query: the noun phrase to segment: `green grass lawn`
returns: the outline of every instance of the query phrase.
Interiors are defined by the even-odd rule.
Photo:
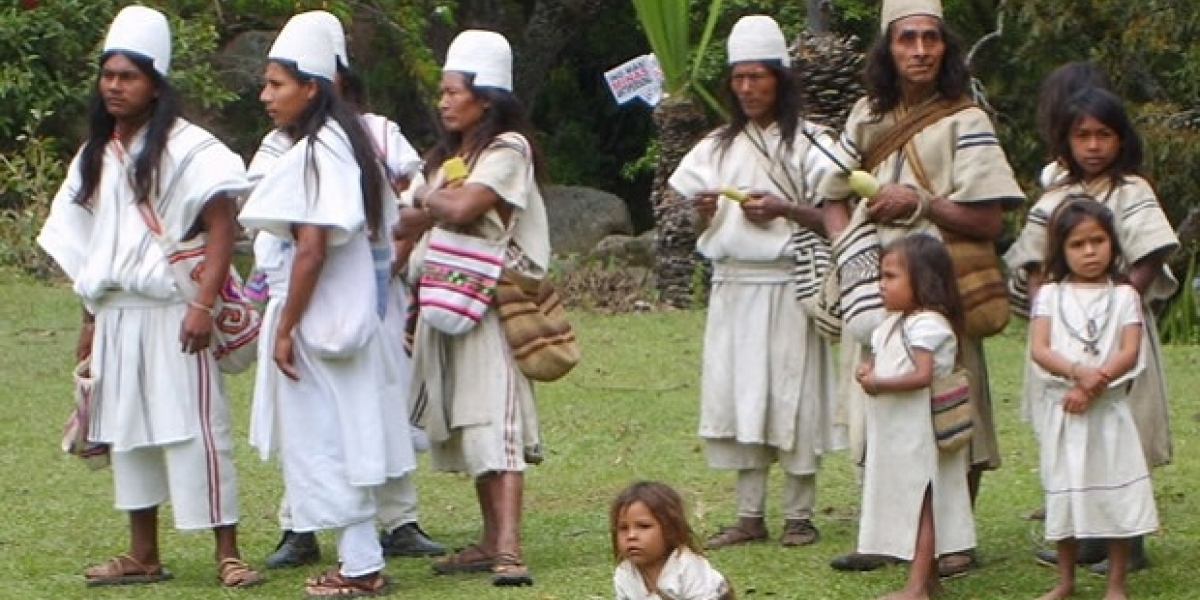
[[[518,590],[493,590],[486,576],[434,577],[423,559],[392,559],[387,570],[396,581],[396,597],[441,600],[486,598],[573,599],[611,598],[611,561],[606,520],[607,505],[618,490],[633,479],[660,479],[676,487],[688,502],[693,525],[703,535],[733,519],[733,476],[706,468],[696,430],[702,312],[673,311],[623,315],[574,315],[586,359],[566,380],[538,388],[547,462],[527,472],[524,548],[538,585]],[[71,403],[70,373],[79,308],[70,290],[0,271],[0,468],[6,474],[0,482],[0,598],[299,598],[307,569],[269,573],[270,581],[255,590],[227,592],[217,588],[210,535],[174,532],[167,512],[162,527],[163,558],[177,578],[155,586],[85,589],[80,569],[126,549],[126,519],[111,508],[111,480],[107,472],[91,472],[59,451],[60,428]],[[1030,554],[1040,543],[1040,529],[1021,517],[1040,504],[1036,448],[1028,428],[1018,419],[1018,393],[1023,363],[1023,326],[990,341],[989,353],[1005,467],[985,477],[977,518],[983,569],[948,584],[949,598],[1034,598],[1053,584],[1054,572],[1035,565]],[[875,597],[902,584],[906,571],[895,567],[868,574],[841,574],[828,569],[829,558],[853,548],[858,491],[853,471],[844,454],[828,457],[819,479],[818,518],[822,541],[807,548],[784,549],[773,543],[713,552],[711,559],[734,582],[742,598],[853,599]],[[1198,480],[1194,469],[1200,457],[1199,347],[1168,347],[1176,464],[1154,471],[1162,531],[1147,542],[1156,567],[1130,577],[1133,597],[1171,599],[1197,597],[1191,563],[1200,531],[1200,500],[1188,495]],[[260,462],[245,442],[252,375],[246,374],[228,380],[237,420],[238,458],[242,507],[241,545],[245,557],[258,566],[272,549],[278,536],[275,514],[281,483],[276,465]],[[458,547],[475,539],[478,517],[469,479],[425,470],[419,473],[423,527],[438,540]],[[768,517],[772,535],[780,533],[779,480],[773,478]],[[1080,598],[1103,596],[1103,580],[1080,573]],[[328,559],[334,560],[332,537],[321,535]]]

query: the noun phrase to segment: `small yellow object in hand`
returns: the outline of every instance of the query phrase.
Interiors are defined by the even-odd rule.
[[[735,188],[728,187],[720,189],[720,194],[736,202],[741,203],[745,202],[748,198],[748,195],[744,192]]]
[[[880,185],[877,179],[869,173],[861,170],[853,170],[849,176],[849,185],[854,192],[864,199],[873,197],[880,190]]]
[[[462,158],[456,156],[445,161],[441,167],[447,183],[454,183],[463,180],[469,175],[469,171],[465,162]]]

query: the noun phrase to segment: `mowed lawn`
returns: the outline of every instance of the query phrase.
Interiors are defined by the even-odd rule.
[[[564,381],[538,388],[547,462],[528,471],[524,531],[525,552],[538,585],[530,589],[492,589],[486,576],[435,577],[424,559],[391,559],[387,570],[396,581],[394,597],[435,600],[501,598],[560,600],[611,598],[612,561],[607,528],[607,505],[618,490],[634,479],[660,479],[676,487],[687,500],[693,525],[703,536],[733,519],[733,475],[707,470],[696,428],[702,311],[668,311],[622,315],[574,314],[586,361]],[[8,272],[0,272],[0,515],[0,598],[300,598],[303,579],[316,569],[271,572],[267,584],[253,590],[224,591],[217,587],[210,535],[174,531],[167,509],[161,527],[163,560],[177,578],[159,585],[105,589],[85,588],[79,571],[86,565],[126,550],[126,518],[111,508],[111,481],[108,472],[91,472],[59,451],[60,428],[72,401],[70,375],[79,309],[73,294],[62,284],[45,284]],[[1040,527],[1022,517],[1041,503],[1034,441],[1018,414],[1025,327],[1015,323],[1005,335],[990,340],[989,353],[1005,466],[985,477],[977,518],[983,569],[948,584],[948,598],[1034,598],[1053,584],[1054,572],[1034,564],[1031,554],[1040,544]],[[853,548],[858,497],[854,471],[843,453],[827,457],[819,481],[817,524],[823,539],[812,547],[785,550],[773,542],[711,553],[712,561],[734,581],[741,598],[838,599],[873,598],[902,584],[906,571],[897,567],[867,574],[837,574],[826,565],[831,557]],[[1167,348],[1176,462],[1153,473],[1163,529],[1148,542],[1155,568],[1130,577],[1133,597],[1171,599],[1197,597],[1194,565],[1200,533],[1200,501],[1196,466],[1200,459],[1200,347],[1179,346]],[[246,374],[228,380],[236,417],[242,517],[240,535],[244,556],[258,566],[277,541],[276,507],[282,484],[275,464],[261,462],[245,441],[252,375]],[[464,477],[424,471],[419,472],[422,526],[436,539],[458,547],[475,539],[479,522],[471,482]],[[773,477],[768,520],[773,537],[780,533],[780,481]],[[1103,580],[1080,573],[1080,598],[1102,597]],[[329,563],[335,559],[331,535],[320,537]]]

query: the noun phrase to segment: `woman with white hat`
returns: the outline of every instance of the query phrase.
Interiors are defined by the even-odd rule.
[[[334,88],[359,116],[361,123],[371,139],[377,157],[384,166],[388,181],[397,194],[403,192],[418,174],[424,163],[396,123],[384,116],[363,111],[362,103],[365,92],[361,78],[350,66],[345,34],[341,21],[328,11],[314,10],[296,16],[303,21],[310,21],[329,35],[337,61]],[[378,509],[377,520],[382,529],[380,537],[385,556],[423,557],[445,555],[446,548],[429,537],[418,523],[418,498],[414,472],[409,471],[390,478],[374,491]],[[411,361],[403,346],[405,321],[408,305],[408,286],[395,273],[407,259],[409,247],[393,247],[390,236],[384,236],[371,245],[384,328],[383,335],[391,350],[393,363],[398,367],[405,393],[411,370]],[[265,562],[267,568],[293,567],[319,562],[320,550],[315,532],[293,532],[291,512],[284,495],[278,515],[283,534],[275,549]],[[406,394],[389,399],[386,405],[389,448],[406,462],[414,449],[428,449],[422,432],[410,425],[410,410]],[[249,179],[256,182],[293,143],[286,133],[276,129],[265,136],[249,167]],[[271,234],[263,232],[256,237],[256,242],[273,243]]]
[[[494,307],[489,307],[481,321],[466,333],[454,336],[439,332],[423,320],[418,323],[414,354],[413,391],[424,409],[421,417],[431,440],[432,465],[438,470],[466,472],[473,477],[484,524],[480,541],[433,565],[438,574],[492,570],[495,586],[532,585],[532,579],[521,555],[520,530],[525,466],[542,460],[533,387],[516,365]],[[402,226],[412,238],[434,227],[451,228],[496,241],[509,240],[506,265],[536,277],[545,276],[550,255],[547,219],[539,185],[539,156],[532,142],[524,112],[512,92],[511,50],[505,38],[497,33],[473,30],[461,33],[449,47],[440,88],[441,139],[428,156],[427,164],[436,167],[451,157],[462,157],[470,166],[467,176],[450,182],[442,168],[429,175],[430,184],[415,191],[415,206],[402,210]],[[419,273],[424,257],[420,247],[410,263],[410,272]]]
[[[306,582],[308,597],[378,595],[387,591],[383,552],[373,526],[376,510],[373,489],[390,477],[400,476],[415,468],[411,450],[405,455],[389,451],[386,402],[405,393],[382,338],[371,247],[385,240],[396,217],[394,199],[369,138],[354,111],[335,93],[336,55],[330,39],[311,16],[297,15],[283,28],[269,52],[261,99],[279,131],[290,141],[250,194],[238,219],[244,226],[271,234],[255,242],[255,261],[267,276],[271,295],[264,316],[251,426],[251,442],[264,457],[279,452],[293,528],[301,533],[334,528],[337,535],[339,565]]]

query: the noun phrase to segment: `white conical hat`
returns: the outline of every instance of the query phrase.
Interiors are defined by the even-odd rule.
[[[882,32],[886,32],[890,24],[897,20],[911,16],[920,15],[932,16],[939,19],[943,18],[942,0],[884,0],[882,5],[880,26]]]
[[[304,22],[311,22],[313,26],[321,28],[330,39],[336,59],[341,62],[343,67],[350,68],[345,32],[341,21],[331,13],[321,10],[315,10],[295,15],[292,20],[298,19]]]
[[[148,7],[132,5],[121,10],[113,20],[105,39],[102,52],[107,53],[115,51],[127,52],[143,56],[151,60],[156,71],[165,78],[169,70],[171,59],[171,36],[168,21],[162,13]]]
[[[294,16],[287,22],[276,38],[268,53],[268,59],[289,61],[295,63],[297,70],[306,75],[324,78],[332,82],[335,78],[337,58],[333,42],[326,26],[319,17],[314,17],[312,13],[303,13]]]
[[[492,87],[512,91],[512,51],[506,39],[499,33],[481,30],[467,30],[459,34],[452,42],[448,50],[443,70],[474,74],[473,85],[479,87]]]
[[[751,61],[780,61],[785,67],[789,67],[791,62],[784,36],[775,20],[765,15],[751,15],[740,18],[733,27],[728,40],[728,64]]]

